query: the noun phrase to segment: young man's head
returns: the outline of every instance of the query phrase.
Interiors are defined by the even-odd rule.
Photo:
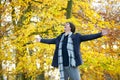
[[[73,32],[74,34],[75,30],[75,25],[73,23],[69,22],[68,21],[65,25],[64,30],[66,32]]]

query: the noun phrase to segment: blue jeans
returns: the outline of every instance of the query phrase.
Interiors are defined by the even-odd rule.
[[[64,67],[64,74],[65,80],[68,80],[70,77],[70,80],[80,80],[80,73],[77,67]]]

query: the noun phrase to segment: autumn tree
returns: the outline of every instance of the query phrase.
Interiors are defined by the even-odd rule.
[[[79,28],[77,28],[81,30],[79,31],[84,34],[95,33],[103,28],[107,28],[110,29],[111,33],[107,37],[103,37],[103,38],[88,42],[83,43],[81,47],[83,55],[84,61],[85,63],[81,66],[83,74],[86,74],[81,78],[86,79],[91,77],[91,80],[94,79],[92,80],[98,79],[98,77],[98,75],[100,80],[107,79],[119,79],[119,75],[118,75],[120,72],[118,70],[114,70],[117,66],[117,69],[119,69],[119,65],[118,67],[119,61],[119,35],[116,35],[120,33],[119,26],[119,14],[118,12],[120,11],[118,7],[115,6],[111,7],[112,4],[117,5],[117,2],[112,1],[108,1],[109,7],[107,4],[105,7],[106,13],[102,12],[101,10],[103,9],[102,5],[103,3],[99,1],[100,4],[97,9],[92,7],[92,1],[90,2],[84,0],[83,2],[76,1],[74,6],[76,9],[76,11],[72,13],[74,14],[74,15],[78,20],[81,23]],[[115,7],[116,7],[115,13],[111,13],[114,11]],[[100,7],[101,5],[101,9],[99,9]],[[97,77],[95,77],[96,75]],[[109,10],[110,9],[112,10]],[[110,15],[111,14],[113,15]],[[115,17],[116,16],[118,17]],[[99,47],[96,47],[97,46]],[[102,77],[103,76],[105,77]]]
[[[101,9],[99,10],[92,5],[94,1],[95,0],[1,0],[0,11],[1,12],[0,17],[1,17],[0,22],[1,22],[0,29],[0,41],[1,45],[0,50],[0,75],[4,74],[5,75],[10,79],[10,76],[17,76],[11,78],[13,80],[13,78],[17,80],[19,79],[24,80],[30,79],[35,80],[35,79],[42,80],[48,80],[49,76],[48,75],[47,79],[45,73],[50,71],[51,70],[55,70],[50,66],[51,64],[52,58],[54,50],[54,45],[48,45],[34,42],[34,39],[36,35],[40,35],[44,38],[53,38],[57,36],[62,32],[63,32],[63,24],[68,21],[72,22],[76,25],[77,31],[75,32],[79,32],[84,35],[86,34],[90,34],[99,32],[102,28],[106,28],[110,29],[111,33],[111,34],[106,37],[103,37],[99,39],[82,43],[81,48],[82,55],[84,63],[80,68],[81,72],[81,76],[83,80],[87,80],[88,78],[92,80],[96,80],[101,79],[99,80],[107,79],[105,80],[112,79],[119,79],[120,75],[119,66],[120,61],[119,58],[119,51],[120,53],[119,46],[120,45],[119,38],[120,37],[118,34],[120,33],[119,29],[120,29],[119,15],[119,9],[117,6],[116,8],[118,12],[116,12],[112,13],[115,8],[116,7],[114,5],[113,7],[106,5],[105,7],[106,11],[105,13],[101,12]],[[5,64],[9,61],[11,65],[13,64],[17,65],[11,70],[9,70],[9,67],[5,68],[1,67],[3,62]],[[117,5],[117,2],[115,1],[112,2],[107,0],[109,5],[113,5],[113,4]],[[99,3],[103,4],[104,3],[99,1]],[[2,75],[0,78],[2,79]]]

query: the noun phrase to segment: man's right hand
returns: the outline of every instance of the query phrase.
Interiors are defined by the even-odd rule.
[[[40,35],[36,35],[35,38],[35,42],[40,42],[42,38],[41,39]]]

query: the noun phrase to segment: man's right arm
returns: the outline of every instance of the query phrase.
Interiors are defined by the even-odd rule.
[[[41,36],[37,35],[36,34],[35,41],[35,42],[39,42],[49,44],[55,44],[56,40],[56,38],[50,39],[42,39]]]
[[[42,43],[51,44],[55,44],[56,40],[56,38],[52,38],[54,39],[41,39],[40,42]]]

